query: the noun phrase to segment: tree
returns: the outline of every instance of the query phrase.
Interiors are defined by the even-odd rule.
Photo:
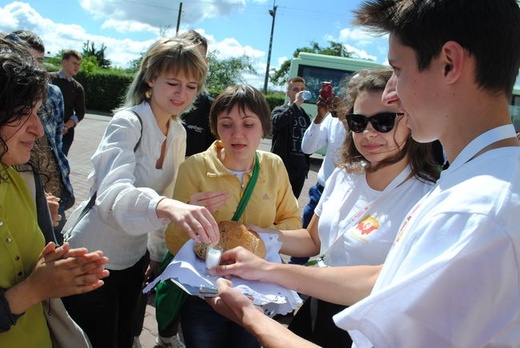
[[[295,59],[301,52],[314,53],[334,56],[345,57],[352,57],[354,52],[349,52],[341,42],[329,41],[329,46],[322,48],[316,41],[311,41],[310,46],[298,48],[294,51],[293,56]],[[278,70],[273,69],[273,73],[270,77],[273,84],[281,86],[287,83],[291,62],[291,60],[287,60],[283,62]]]
[[[129,68],[126,69],[126,71],[134,73],[138,72],[142,61],[144,57],[144,53],[146,52],[141,52],[140,56],[139,57],[134,59],[129,62]]]
[[[221,60],[217,59],[218,51],[213,51],[208,53],[208,59],[209,71],[206,83],[209,92],[213,95],[218,95],[222,90],[228,86],[244,82],[242,74],[244,73],[257,74],[251,63],[250,58],[244,55],[244,56],[236,58],[229,58]]]
[[[97,63],[100,68],[107,69],[111,67],[111,61],[105,58],[105,52],[107,48],[103,42],[100,49],[96,50],[94,41],[93,43],[88,40],[83,44],[83,50],[82,54],[84,58],[89,57],[94,57]]]

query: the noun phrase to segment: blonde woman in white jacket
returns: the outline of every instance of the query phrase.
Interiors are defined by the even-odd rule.
[[[132,325],[138,315],[138,305],[141,288],[150,259],[147,250],[148,233],[155,231],[161,234],[165,225],[171,222],[178,224],[193,239],[207,243],[218,241],[218,226],[206,207],[191,205],[170,199],[179,164],[184,160],[186,133],[178,118],[182,111],[189,107],[195,97],[202,90],[207,71],[206,64],[195,45],[187,41],[179,39],[161,39],[150,47],[143,59],[141,67],[129,89],[125,106],[116,113],[107,128],[99,146],[92,158],[94,170],[90,176],[93,181],[91,194],[96,193],[95,205],[65,237],[72,246],[98,246],[110,260],[106,267],[111,271],[103,289],[86,296],[76,296],[65,299],[65,304],[71,315],[88,334],[94,347],[131,347],[133,338]],[[152,261],[160,262],[166,252],[160,237],[155,244],[149,247]],[[85,203],[78,207],[80,212]]]

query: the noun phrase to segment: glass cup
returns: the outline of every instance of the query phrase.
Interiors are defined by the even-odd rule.
[[[207,269],[211,269],[219,265],[220,263],[221,257],[223,250],[221,246],[217,245],[211,246],[211,245],[207,248],[205,264]]]

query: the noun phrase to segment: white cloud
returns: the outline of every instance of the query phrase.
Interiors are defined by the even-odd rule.
[[[149,32],[154,34],[158,36],[160,32],[159,28],[146,24],[130,20],[126,20],[108,19],[102,24],[101,29],[113,29],[120,33],[135,32]]]
[[[166,26],[175,27],[180,8],[178,4],[174,3],[170,0],[149,0],[145,2],[134,0],[81,0],[80,5],[98,19],[109,18],[116,20],[132,20],[153,26]],[[225,16],[234,11],[239,12],[243,11],[246,6],[246,0],[209,0],[207,1],[188,1],[182,2],[182,23],[192,25],[197,23],[207,18]]]
[[[7,33],[22,28],[26,28],[37,27],[41,25],[44,20],[43,17],[32,8],[29,4],[18,2],[13,2],[0,9],[0,18],[3,18],[0,22],[0,31]]]
[[[366,59],[374,61],[377,61],[377,57],[366,52],[365,50],[357,48],[347,44],[344,44],[345,47],[348,51],[353,53],[353,57],[356,58]]]
[[[344,28],[339,31],[338,38],[331,35],[327,36],[326,40],[330,40],[343,43],[343,44],[348,51],[353,53],[355,58],[368,59],[375,61],[379,63],[385,64],[388,50],[388,35],[375,35],[361,28]],[[372,53],[375,46],[377,50],[377,55],[368,53],[366,49],[370,49]]]
[[[279,66],[285,62],[286,60],[291,59],[293,58],[289,58],[286,56],[280,56],[282,57],[278,57],[277,62],[277,64],[275,65]]]
[[[139,57],[159,36],[174,35],[177,18],[179,2],[159,0],[78,0],[84,10],[83,15],[98,21],[97,32],[91,32],[77,24],[66,24],[42,17],[28,2],[13,2],[0,8],[0,31],[7,32],[22,28],[34,31],[41,36],[50,55],[54,55],[63,49],[71,48],[81,51],[86,41],[94,42],[98,49],[103,44],[107,47],[106,54],[114,66],[127,67],[129,62]],[[231,29],[226,38],[215,39],[214,33],[208,33],[202,28],[197,28],[197,24],[206,18],[219,17],[225,18],[232,13],[242,13],[248,5],[254,8],[253,13],[265,12],[261,5],[270,5],[271,0],[206,0],[204,1],[183,1],[181,28],[193,28],[208,39],[210,51],[219,51],[218,58],[223,59],[245,56],[249,57],[257,75],[247,75],[247,81],[256,87],[263,86],[267,55],[267,49],[259,49],[241,40],[234,38]],[[341,42],[358,57],[382,61],[386,58],[387,38],[377,38],[360,29],[340,28],[338,23],[333,33],[322,38]],[[271,58],[270,69],[278,68],[288,57],[275,55]],[[244,28],[245,31],[253,28]]]
[[[240,57],[244,55],[248,56],[253,60],[264,57],[265,56],[265,52],[256,49],[248,45],[243,46],[239,41],[234,38],[226,38],[221,41],[210,44],[210,49],[219,51],[219,57],[223,58],[223,59],[235,57]]]
[[[345,28],[340,30],[339,35],[339,40],[344,41],[350,40],[358,42],[367,42],[372,41],[379,36],[375,36],[362,28]]]
[[[53,56],[63,49],[74,49],[82,52],[83,44],[87,41],[94,42],[99,49],[103,43],[107,48],[107,58],[111,60],[114,66],[127,67],[130,61],[137,58],[153,43],[153,39],[149,40],[139,41],[128,39],[117,39],[100,35],[94,35],[86,32],[84,28],[75,24],[65,24],[57,23],[43,17],[38,13],[27,3],[14,2],[0,9],[0,15],[2,19],[0,23],[0,31],[7,33],[21,28],[33,31],[41,37],[46,47],[46,51]],[[138,24],[144,29],[153,32],[152,27],[142,24]],[[116,26],[118,23],[114,21],[106,25],[111,25]],[[136,23],[127,23],[127,25],[136,25]],[[122,25],[125,22],[118,22]]]
[[[237,40],[233,38],[226,38],[219,42],[210,42],[209,48],[211,52],[217,50],[219,59],[238,58],[244,56],[249,57],[251,64],[257,73],[258,74],[244,74],[244,81],[257,88],[263,89],[265,72],[267,63],[266,60],[266,52],[254,48],[248,45],[243,45]]]
[[[145,2],[133,0],[81,0],[80,5],[97,19],[106,19],[102,25],[102,29],[113,29],[120,33],[145,32],[152,33],[156,37],[163,35],[173,35],[176,25],[179,8],[177,3],[164,0],[152,0]],[[242,12],[246,6],[246,0],[211,0],[202,2],[192,1],[183,2],[181,22],[183,26],[191,26],[207,18],[226,16],[232,12]],[[247,55],[258,71],[260,61],[265,59],[265,52],[247,45],[243,45],[233,38],[226,38],[217,43],[213,36],[207,34],[203,29],[195,29],[208,39],[210,51],[218,50],[219,58],[223,59]],[[108,54],[119,47],[106,43]],[[122,60],[109,57],[115,65]],[[255,2],[262,3],[268,0],[255,0]]]

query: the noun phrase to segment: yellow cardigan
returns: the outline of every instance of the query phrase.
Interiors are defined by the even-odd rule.
[[[260,169],[258,180],[248,203],[239,221],[245,224],[253,224],[265,228],[288,229],[298,229],[302,227],[302,223],[297,200],[293,194],[285,167],[280,157],[269,152],[257,151],[260,164]],[[217,156],[217,150],[221,145],[218,139],[204,152],[192,156],[180,165],[174,191],[173,198],[183,202],[188,202],[193,193],[224,190],[231,194],[225,204],[213,214],[216,221],[230,221],[238,205],[243,191],[251,177],[251,173],[245,174],[243,187],[238,178],[227,170]],[[175,255],[185,242],[189,240],[189,236],[176,224],[170,223],[166,231],[166,243],[171,253]]]

